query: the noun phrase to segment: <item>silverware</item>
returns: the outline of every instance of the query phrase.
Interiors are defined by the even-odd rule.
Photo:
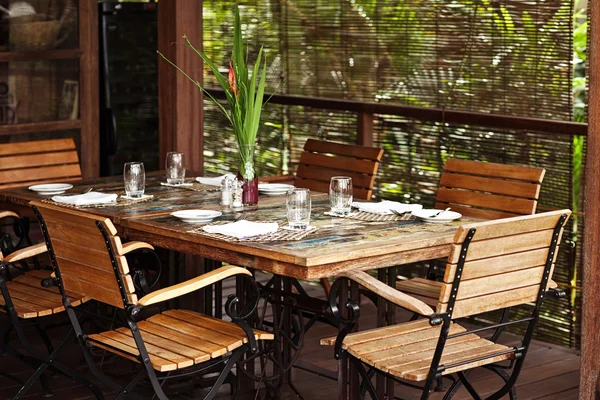
[[[235,222],[243,220],[246,220],[247,218],[246,216],[242,215],[238,217],[233,221]]]
[[[450,210],[451,208],[449,207],[445,209],[440,211],[433,215],[427,218],[433,218],[437,217],[443,213]]]
[[[92,191],[93,189],[94,188],[89,188],[87,189],[80,194],[86,194]]]
[[[389,209],[389,211],[393,213],[395,215],[399,216],[403,216],[413,213],[410,211],[400,212],[396,210],[392,209]]]

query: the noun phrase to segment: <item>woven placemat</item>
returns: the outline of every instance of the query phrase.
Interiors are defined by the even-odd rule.
[[[345,218],[358,220],[372,222],[399,222],[412,223],[420,221],[416,217],[408,213],[401,216],[393,214],[379,214],[371,213],[363,211],[355,211],[357,212],[352,212],[346,215],[342,215],[331,212],[325,212],[325,215],[341,218]]]
[[[222,240],[240,242],[262,242],[285,241],[294,241],[301,240],[318,230],[317,228],[307,231],[297,231],[280,228],[275,232],[268,234],[238,239],[234,237],[215,233],[210,233],[203,231],[202,227],[187,231],[189,233],[198,234]],[[227,221],[218,221],[207,225],[221,225],[231,223]]]
[[[107,203],[99,204],[81,205],[79,206],[68,204],[56,202],[50,199],[42,199],[41,202],[74,209],[93,208],[118,207],[122,207],[126,206],[140,203],[148,201],[154,198],[153,194],[149,197],[134,200],[132,199],[125,199],[121,197],[120,193],[116,201],[116,202]]]

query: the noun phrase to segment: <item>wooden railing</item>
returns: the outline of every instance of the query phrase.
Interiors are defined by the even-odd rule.
[[[269,101],[274,104],[311,107],[311,108],[350,111],[357,113],[357,144],[368,146],[373,145],[373,116],[377,114],[401,116],[429,122],[440,122],[480,126],[484,127],[532,131],[546,133],[553,135],[587,136],[587,124],[574,122],[506,115],[423,107],[381,103],[372,103],[328,98],[288,95],[273,95]],[[223,89],[206,89],[212,95],[217,98],[224,99],[225,95]]]

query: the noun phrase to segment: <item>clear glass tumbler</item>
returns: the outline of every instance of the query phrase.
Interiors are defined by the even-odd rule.
[[[166,178],[168,184],[179,185],[184,183],[185,176],[185,172],[184,153],[178,152],[168,152],[166,156]]]
[[[331,178],[329,192],[331,211],[337,214],[346,215],[350,212],[353,199],[353,193],[352,178],[344,176],[335,176]]]
[[[123,174],[124,178],[124,184],[126,195],[133,198],[139,198],[143,196],[145,189],[145,175],[144,164],[141,162],[129,162],[124,164],[124,170]]]
[[[310,189],[292,189],[287,194],[286,203],[288,224],[291,228],[298,229],[306,229],[310,224],[311,204]]]

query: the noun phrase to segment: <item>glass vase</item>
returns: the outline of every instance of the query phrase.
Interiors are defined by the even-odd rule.
[[[258,203],[258,176],[256,175],[254,157],[256,146],[254,145],[238,145],[240,158],[240,164],[237,179],[243,182],[242,191],[243,189],[242,201],[244,205],[254,205]]]

